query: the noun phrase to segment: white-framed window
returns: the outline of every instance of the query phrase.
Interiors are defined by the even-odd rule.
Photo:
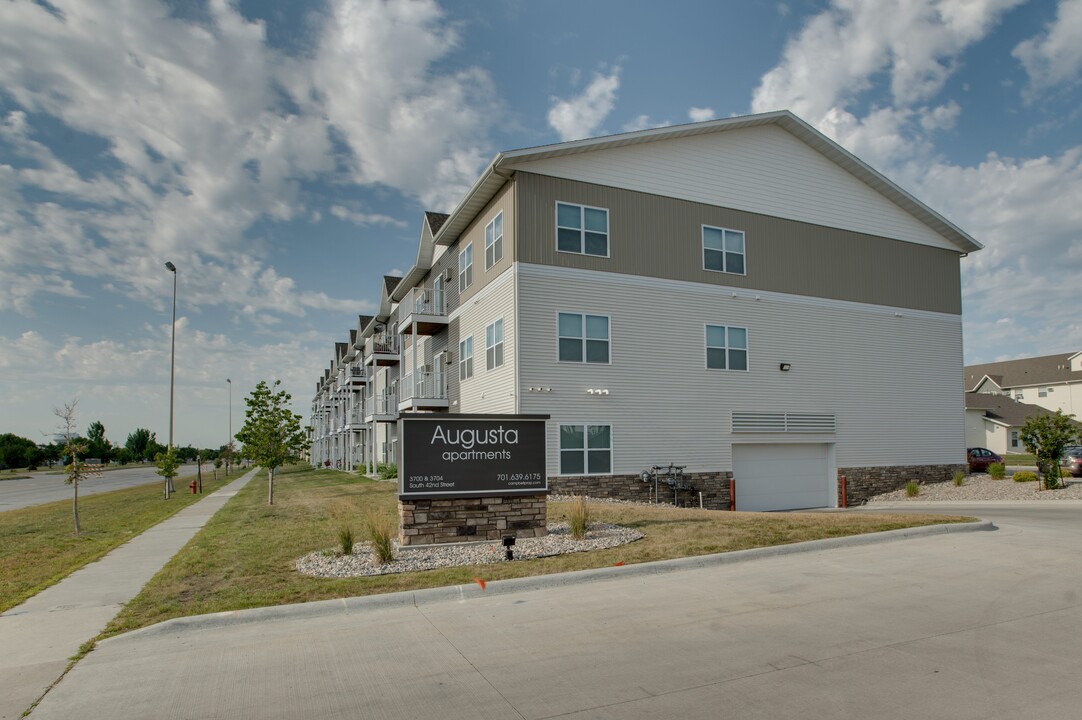
[[[609,257],[609,234],[608,209],[598,208],[562,202],[556,202],[556,247],[556,251],[605,257]]]
[[[706,325],[706,368],[711,369],[716,369],[746,371],[748,367],[748,334],[746,328],[714,325]]]
[[[485,232],[485,270],[490,268],[501,260],[503,255],[503,216],[502,211],[496,217],[486,225]]]
[[[579,475],[610,474],[612,470],[612,425],[571,424],[573,425],[560,425],[559,436],[560,460],[560,475]]]
[[[1024,394],[1023,390],[1017,389],[1019,390],[1015,390],[1015,396],[1014,396],[1016,400],[1023,400],[1024,398]]]
[[[467,380],[473,376],[473,337],[471,336],[460,341],[459,346],[459,354],[460,358],[459,363],[460,381]]]
[[[503,351],[504,349],[504,328],[503,319],[499,319],[486,327],[486,369],[491,370],[503,365],[504,357]]]
[[[610,318],[606,316],[559,312],[558,317],[558,360],[562,362],[577,362],[610,364]]]
[[[1011,431],[1011,448],[1019,448],[1019,431]]]
[[[703,267],[707,270],[742,275],[746,275],[745,252],[745,234],[741,231],[702,225]]]
[[[472,284],[473,276],[473,244],[471,243],[463,248],[459,255],[459,292],[463,292]]]
[[[1048,388],[1047,388],[1041,387],[1043,388],[1038,388],[1038,396],[1042,398],[1047,397],[1048,392]]]

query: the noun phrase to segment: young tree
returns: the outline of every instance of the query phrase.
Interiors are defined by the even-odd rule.
[[[247,405],[245,424],[235,438],[244,444],[243,455],[268,470],[268,504],[273,504],[273,483],[274,473],[277,468],[288,462],[297,460],[304,451],[308,449],[309,442],[301,424],[301,417],[287,408],[292,396],[284,390],[277,390],[282,382],[277,379],[272,387],[278,392],[273,392],[264,380],[260,382],[245,401]]]
[[[164,486],[165,499],[169,499],[172,486],[171,480],[178,474],[179,461],[175,448],[170,447],[164,452],[157,453],[154,458],[157,469],[156,473],[163,477],[164,481]]]
[[[1045,489],[1058,488],[1060,479],[1059,460],[1066,446],[1072,443],[1078,435],[1078,425],[1072,421],[1073,415],[1065,415],[1058,409],[1054,414],[1050,413],[1028,417],[1020,432],[1020,436],[1027,451],[1037,456],[1037,463],[1042,475]]]
[[[53,412],[61,421],[58,427],[66,439],[63,451],[70,459],[69,464],[65,467],[67,474],[64,482],[73,486],[73,509],[74,531],[77,536],[80,530],[78,507],[78,491],[79,483],[89,477],[100,475],[100,469],[96,466],[92,466],[80,462],[79,455],[85,453],[87,445],[75,434],[75,412],[78,401],[77,397],[70,403],[65,404],[63,408],[54,408]]]

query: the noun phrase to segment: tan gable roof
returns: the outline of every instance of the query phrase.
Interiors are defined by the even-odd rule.
[[[1062,353],[1053,355],[983,364],[969,365],[964,368],[965,378],[964,386],[968,390],[975,390],[986,376],[993,380],[999,387],[1005,389],[1049,383],[1082,382],[1082,372],[1071,372],[1069,359],[1078,353]]]

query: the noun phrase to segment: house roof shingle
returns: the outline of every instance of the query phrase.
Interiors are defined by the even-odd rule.
[[[983,364],[969,365],[964,368],[965,378],[965,387],[967,391],[975,390],[983,378],[987,375],[1003,389],[1047,383],[1056,383],[1068,381],[1082,382],[1082,372],[1072,372],[1069,359],[1078,353],[1062,353],[1053,355]]]
[[[429,211],[425,211],[425,216],[429,224],[433,236],[438,232],[446,220],[450,217],[449,214]]]
[[[1025,424],[1027,418],[1036,415],[1046,415],[1054,413],[1042,407],[1017,401],[1004,395],[988,393],[965,392],[965,410],[983,410],[986,418],[1014,427],[1019,427]]]

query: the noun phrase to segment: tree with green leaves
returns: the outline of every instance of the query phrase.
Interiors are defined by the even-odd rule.
[[[34,464],[38,456],[38,447],[33,441],[10,433],[0,434],[0,467],[16,468],[25,467]]]
[[[175,448],[171,447],[162,452],[157,453],[154,458],[155,463],[158,468],[156,472],[164,478],[164,487],[165,499],[169,499],[172,486],[171,480],[178,474],[179,460]]]
[[[1071,422],[1075,415],[1065,415],[1058,409],[1055,413],[1046,413],[1028,417],[1020,432],[1020,437],[1027,451],[1036,456],[1038,467],[1042,475],[1044,487],[1048,489],[1058,488],[1060,484],[1060,475],[1059,460],[1067,445],[1071,444],[1078,436],[1078,423]]]
[[[153,456],[148,450],[151,443],[156,443],[155,434],[148,429],[144,428],[138,428],[128,435],[125,445],[135,461],[141,461]]]
[[[87,451],[88,457],[99,458],[104,464],[112,459],[113,447],[110,441],[105,438],[105,426],[99,421],[95,421],[88,426],[86,440],[87,438]]]
[[[279,390],[282,381],[276,379],[272,389],[264,380],[260,382],[245,401],[247,405],[245,425],[234,437],[244,444],[242,455],[268,470],[268,504],[273,504],[273,482],[275,470],[286,463],[298,460],[303,452],[308,449],[309,441],[301,425],[301,416],[294,413],[288,407],[292,396],[284,390]]]
[[[78,493],[79,483],[88,478],[100,475],[100,468],[81,462],[79,456],[86,453],[87,444],[79,438],[75,432],[75,413],[78,402],[77,398],[70,403],[65,404],[62,408],[54,408],[54,413],[61,421],[58,428],[66,439],[63,452],[70,459],[65,468],[66,472],[65,483],[73,485],[73,509],[74,531],[77,536],[80,532],[78,505]]]

